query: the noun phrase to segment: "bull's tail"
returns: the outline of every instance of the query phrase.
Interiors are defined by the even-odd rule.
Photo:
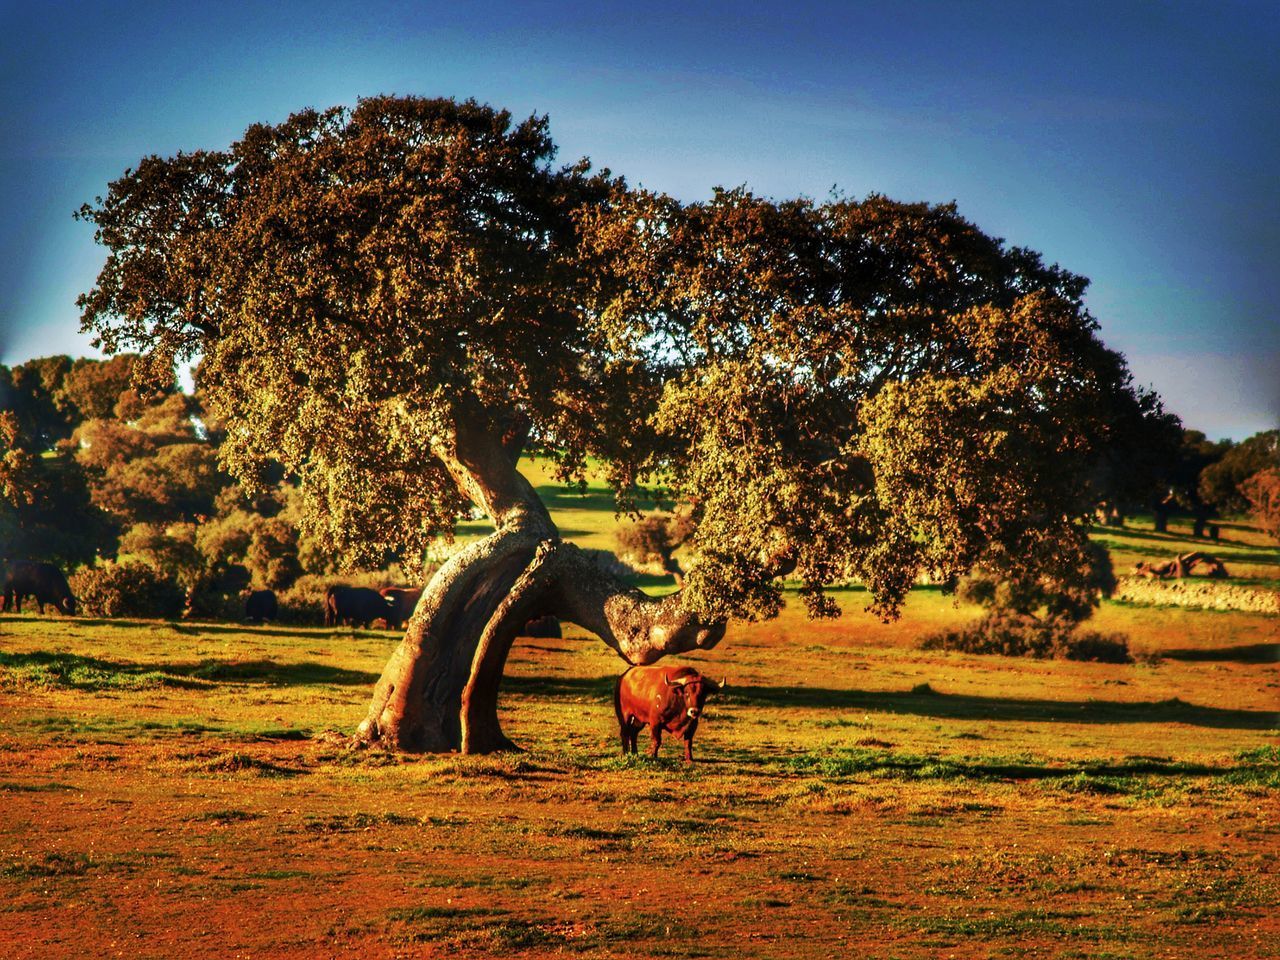
[[[613,694],[613,701],[616,715],[619,725],[620,730],[626,731],[626,723],[623,714],[621,702],[621,688],[623,680],[627,674],[634,667],[628,667],[628,670],[618,677],[615,683]]]

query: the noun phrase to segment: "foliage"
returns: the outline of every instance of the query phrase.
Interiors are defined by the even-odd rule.
[[[696,502],[698,566],[690,573],[687,603],[710,613],[758,618],[778,610],[777,573],[794,570],[804,582],[811,613],[832,613],[820,586],[853,577],[869,584],[877,612],[891,616],[921,572],[946,580],[971,568],[991,541],[1007,545],[1007,557],[1034,554],[1036,540],[1078,547],[1084,534],[1072,521],[1087,510],[1084,474],[1102,446],[1106,425],[1097,414],[1131,393],[1121,359],[1101,346],[1080,300],[1087,282],[982,233],[948,205],[901,204],[882,198],[774,203],[738,190],[718,192],[710,203],[682,207],[668,198],[632,194],[621,214],[595,215],[592,236],[626,282],[607,308],[628,318],[635,343],[659,344],[658,357],[670,358],[646,468]]]
[[[233,563],[241,565],[247,569],[255,585],[277,590],[289,587],[304,571],[299,555],[299,530],[289,517],[275,509],[275,499],[267,498],[263,503],[269,515],[248,508],[249,504],[232,500],[229,508],[202,526],[198,535],[198,545],[211,568]]]
[[[1103,595],[1108,596],[1115,590],[1116,582],[1107,549],[1090,542],[1079,553],[1060,555],[1047,562],[1032,562],[1030,557],[1024,565],[1000,564],[981,568],[957,584],[958,597],[986,608],[988,612],[973,625],[930,636],[922,643],[922,649],[940,649],[1011,656],[1052,657],[1110,662],[1130,662],[1126,640],[1120,636],[1106,636],[1093,632],[1077,632],[1078,625],[1092,615]]]
[[[125,353],[106,360],[83,358],[74,360],[64,354],[37,358],[11,368],[0,365],[0,409],[16,414],[20,429],[36,452],[45,452],[70,436],[77,425],[88,419],[135,419],[144,405],[144,399],[133,386],[134,369],[138,361],[137,355]],[[177,383],[171,375],[152,386],[161,394],[174,392]],[[153,400],[157,394],[148,394]]]
[[[1115,395],[1111,408],[1105,411],[1108,421],[1106,439],[1090,478],[1096,502],[1121,517],[1131,512],[1147,510],[1168,497],[1170,478],[1176,469],[1183,432],[1178,417],[1165,411],[1158,395],[1140,388],[1131,394]]]
[[[115,544],[115,528],[109,517],[93,505],[84,474],[75,461],[64,455],[40,455],[31,448],[44,441],[23,434],[18,416],[12,411],[0,412],[0,545],[0,554],[15,558],[29,557],[51,560],[65,566],[91,560],[96,553]]]
[[[77,571],[68,581],[83,611],[91,616],[111,618],[122,617],[142,617],[174,619],[181,614],[185,593],[176,581],[144,563],[118,563],[106,561]]]
[[[159,394],[150,393],[145,398],[134,385],[134,370],[138,360],[137,355],[125,353],[100,361],[81,357],[74,361],[64,383],[63,395],[76,412],[76,421],[114,418],[124,421],[136,420],[141,414],[149,402],[176,391],[176,382],[171,378],[160,384]]]
[[[1077,631],[1075,625],[999,611],[970,626],[927,636],[920,649],[1035,658],[1040,659],[1052,658],[1113,663],[1132,663],[1127,638],[1120,634],[1104,634],[1094,631]]]
[[[229,149],[146,158],[80,211],[109,252],[95,287],[81,298],[84,325],[106,349],[137,348],[158,372],[202,351],[199,384],[226,436],[220,459],[242,483],[261,486],[276,461],[300,481],[303,532],[349,564],[420,558],[431,538],[450,529],[470,498],[485,499],[458,453],[464,433],[514,456],[527,441],[546,446],[566,478],[582,479],[588,454],[599,459],[622,509],[632,506],[638,481],[661,482],[675,500],[694,503],[696,565],[683,595],[684,608],[708,617],[764,618],[780,608],[779,575],[796,573],[812,614],[836,612],[822,586],[855,577],[869,585],[877,612],[892,617],[919,574],[953,579],[980,562],[1006,574],[1083,550],[1082,519],[1096,498],[1087,480],[1109,440],[1111,410],[1139,406],[1121,357],[1102,346],[1082,299],[1088,281],[981,232],[951,205],[903,204],[885,198],[771,201],[737,189],[691,205],[635,189],[584,162],[557,169],[545,117],[513,122],[509,114],[471,102],[376,96],[347,109],[303,110],[276,126],[254,125]]]
[[[621,557],[633,559],[640,564],[657,564],[662,570],[675,576],[678,584],[684,580],[684,573],[674,558],[674,552],[691,538],[694,532],[694,523],[691,511],[684,509],[670,514],[653,513],[620,527],[616,536]]]
[[[1229,446],[1218,460],[1205,466],[1198,478],[1197,490],[1202,499],[1216,505],[1221,512],[1228,514],[1245,513],[1250,507],[1251,499],[1243,489],[1244,483],[1259,472],[1269,469],[1280,469],[1280,430],[1271,430],[1258,433],[1239,444]]]
[[[1247,479],[1239,488],[1250,505],[1254,517],[1259,526],[1275,539],[1280,541],[1280,469],[1270,468],[1259,471]]]
[[[72,366],[70,357],[58,355],[28,361],[12,368],[0,365],[0,410],[15,416],[17,432],[26,438],[27,444],[36,454],[51,449],[56,442],[69,436],[73,418],[61,395],[62,387]]]
[[[177,523],[168,525],[141,523],[130,528],[121,536],[118,548],[118,560],[125,564],[135,562],[148,564],[165,578],[177,583],[185,590],[189,590],[199,582],[205,574],[206,562],[197,547],[197,526],[191,523]]]
[[[169,395],[158,403],[144,408],[136,421],[90,420],[78,427],[74,435],[75,457],[91,478],[94,503],[126,524],[139,523],[161,524],[198,521],[212,515],[217,492],[229,481],[217,468],[217,451],[198,434],[192,418],[199,411],[194,399],[181,393]]]
[[[1167,480],[1168,494],[1165,506],[1178,506],[1188,511],[1199,520],[1206,520],[1216,512],[1217,504],[1202,493],[1200,480],[1203,473],[1221,460],[1232,447],[1231,440],[1209,441],[1202,431],[1188,429],[1183,431],[1182,442]],[[1218,490],[1215,484],[1205,492],[1213,493]]]
[[[450,529],[463,504],[444,465],[425,452],[427,435],[444,424],[459,403],[495,413],[494,429],[554,433],[562,461],[578,464],[597,425],[593,400],[609,374],[590,353],[592,330],[579,323],[571,212],[586,194],[600,193],[605,181],[588,175],[584,165],[553,171],[545,118],[512,124],[510,115],[471,103],[371,97],[352,110],[302,111],[277,127],[255,125],[228,151],[148,158],[114,184],[106,201],[82,210],[111,252],[96,288],[82,299],[86,323],[110,350],[127,343],[141,344],[162,368],[203,348],[200,381],[214,402],[214,416],[254,428],[230,430],[221,455],[232,472],[250,482],[275,458],[300,478],[312,528],[354,561],[383,564],[391,553],[419,557],[431,536]]]
[[[1108,551],[1100,545],[1088,542],[1078,552],[1062,553],[1034,563],[1031,558],[1022,566],[1007,562],[982,567],[958,583],[956,592],[960,598],[987,608],[1074,624],[1088,619],[1099,604],[1102,596],[1110,596],[1117,585]],[[1012,569],[1013,575],[1002,572]]]

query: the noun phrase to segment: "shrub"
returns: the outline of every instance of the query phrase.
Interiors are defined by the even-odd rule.
[[[120,617],[137,617],[175,619],[181,614],[185,599],[184,592],[175,580],[142,563],[120,564],[108,560],[96,566],[82,569],[71,577],[70,584],[82,609],[89,615],[109,618]]]
[[[691,514],[686,510],[671,514],[651,514],[619,528],[616,536],[621,558],[639,568],[646,568],[644,572],[666,573],[675,577],[678,586],[683,584],[684,572],[674,557],[674,552],[692,537],[695,527]]]
[[[1052,618],[1040,619],[1029,616],[995,612],[963,629],[948,631],[927,637],[921,645],[924,650],[943,650],[978,654],[1029,657],[1040,659],[1052,658],[1113,663],[1132,663],[1126,638],[1118,634],[1106,635],[1093,631],[1077,631],[1073,621]]]

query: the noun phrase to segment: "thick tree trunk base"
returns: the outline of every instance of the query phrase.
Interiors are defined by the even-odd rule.
[[[359,734],[364,740],[398,751],[488,753],[520,749],[502,732],[497,710],[500,684],[511,647],[528,620],[548,614],[591,630],[630,664],[651,663],[668,654],[714,646],[724,634],[724,623],[706,623],[681,608],[678,595],[656,600],[601,572],[577,547],[550,538],[533,545],[527,535],[499,532],[482,544],[468,548],[444,566],[427,587],[402,642],[387,665]]]

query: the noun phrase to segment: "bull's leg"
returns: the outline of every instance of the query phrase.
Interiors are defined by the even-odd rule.
[[[655,760],[658,755],[661,742],[661,727],[656,723],[651,727],[652,745],[650,757]]]
[[[624,719],[620,724],[620,737],[622,754],[624,757],[629,753],[630,739],[629,726]]]
[[[685,757],[685,761],[689,763],[693,763],[692,744],[692,736],[686,736],[684,739]]]

